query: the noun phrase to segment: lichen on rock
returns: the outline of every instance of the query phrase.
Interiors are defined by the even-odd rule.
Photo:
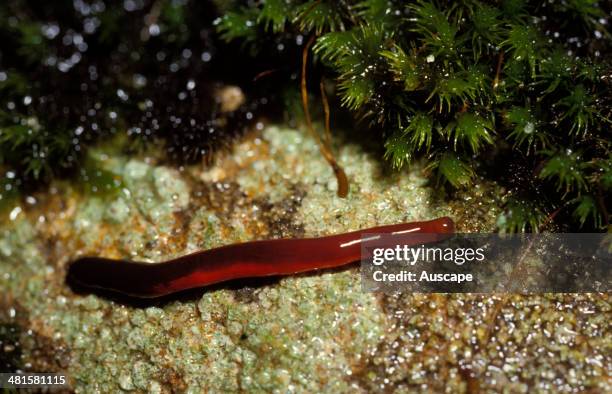
[[[545,296],[515,297],[503,311],[497,340],[480,352],[481,312],[496,300],[480,295],[406,295],[402,297],[383,297],[362,291],[357,267],[282,278],[223,285],[196,291],[166,302],[137,305],[99,295],[75,293],[64,281],[66,266],[76,255],[91,254],[154,262],[193,251],[251,239],[287,236],[315,236],[394,222],[427,219],[446,214],[455,217],[471,217],[467,230],[491,230],[499,208],[488,190],[496,185],[481,184],[477,190],[444,202],[425,179],[418,165],[400,176],[388,176],[360,144],[344,144],[337,155],[349,177],[352,188],[347,200],[335,197],[333,175],[314,142],[296,130],[268,126],[262,133],[247,137],[208,167],[194,165],[176,169],[160,165],[146,155],[128,158],[108,151],[125,187],[117,196],[94,196],[80,193],[68,183],[53,184],[56,192],[40,193],[34,206],[21,206],[24,213],[2,225],[0,232],[0,286],[8,296],[7,307],[17,302],[28,315],[27,322],[3,316],[3,324],[24,324],[20,331],[37,333],[34,340],[21,348],[24,369],[35,370],[36,349],[65,349],[67,363],[58,369],[67,373],[76,392],[104,391],[181,392],[357,392],[392,390],[406,391],[434,389],[444,380],[454,390],[464,390],[470,380],[462,375],[462,359],[482,362],[479,387],[495,390],[508,381],[519,391],[532,378],[545,387],[606,389],[605,375],[610,373],[609,325],[600,318],[611,311],[607,295],[549,297]],[[560,381],[552,359],[539,356],[539,343],[571,365],[573,378]],[[502,357],[497,345],[519,358],[513,363]],[[549,323],[564,318],[564,330],[548,328]],[[542,325],[542,330],[530,330],[530,323]]]

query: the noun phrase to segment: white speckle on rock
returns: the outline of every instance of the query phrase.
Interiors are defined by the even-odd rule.
[[[123,374],[119,377],[118,381],[120,388],[124,390],[132,390],[134,389],[134,385],[133,385],[131,376],[128,374]]]
[[[125,165],[124,176],[128,179],[142,179],[148,174],[150,166],[145,163],[141,161],[135,160],[131,160]]]
[[[188,206],[190,199],[190,194],[188,185],[182,180],[180,174],[176,170],[164,167],[156,167],[153,173],[154,182],[158,196],[165,202],[172,205],[173,208],[177,210],[186,208]]]
[[[121,223],[127,220],[130,214],[130,208],[123,198],[118,198],[110,204],[108,208],[105,213],[105,217],[109,220],[114,223]]]
[[[162,388],[159,382],[153,380],[151,381],[150,382],[148,388],[148,392],[152,394],[157,394],[162,392]]]

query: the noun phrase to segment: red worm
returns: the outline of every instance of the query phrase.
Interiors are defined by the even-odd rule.
[[[76,260],[70,265],[68,273],[69,278],[82,286],[107,290],[138,298],[151,298],[163,296],[180,291],[209,285],[235,279],[244,278],[289,275],[303,272],[342,266],[360,260],[363,244],[377,237],[367,237],[368,234],[385,234],[386,240],[392,240],[394,236],[404,244],[417,244],[433,242],[446,238],[454,232],[454,223],[450,218],[444,217],[435,220],[382,226],[341,234],[317,238],[263,240],[229,245],[197,252],[161,263],[145,263],[110,259],[98,257],[83,257]],[[406,238],[407,233],[416,234]]]

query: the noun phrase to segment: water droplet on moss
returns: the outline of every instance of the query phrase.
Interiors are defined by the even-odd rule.
[[[9,219],[12,221],[16,220],[19,215],[22,211],[21,207],[18,206],[12,209],[9,215]]]

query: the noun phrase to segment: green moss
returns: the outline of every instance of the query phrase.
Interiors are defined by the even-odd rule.
[[[343,2],[312,0],[292,0],[282,4],[284,16],[275,26],[277,40],[316,36],[314,51],[321,63],[313,70],[335,80],[340,105],[352,111],[357,119],[367,119],[372,130],[381,130],[386,159],[397,169],[426,155],[439,177],[454,188],[468,187],[475,175],[488,176],[499,181],[512,178],[512,174],[506,174],[507,160],[529,168],[532,177],[523,189],[508,182],[512,195],[519,199],[536,201],[542,193],[551,197],[523,207],[538,206],[541,212],[515,216],[512,221],[500,220],[512,229],[535,230],[533,217],[575,204],[584,192],[610,194],[610,188],[593,182],[610,153],[608,103],[612,102],[609,78],[599,78],[610,73],[610,35],[607,29],[606,5],[596,1],[584,0],[541,5],[523,1],[507,0],[490,6],[474,0],[462,2],[424,0],[408,3],[398,1],[362,0]],[[255,6],[248,9],[249,14],[276,15],[282,6],[271,1],[263,7]],[[271,33],[252,25],[247,39],[260,47]],[[609,222],[609,209],[598,203],[592,212],[599,218],[590,224]],[[581,217],[564,214],[555,218],[577,226],[585,224]],[[549,153],[570,151],[579,153],[564,157]],[[232,38],[244,42],[240,30],[236,29]],[[222,30],[226,35],[233,30],[222,22]]]

